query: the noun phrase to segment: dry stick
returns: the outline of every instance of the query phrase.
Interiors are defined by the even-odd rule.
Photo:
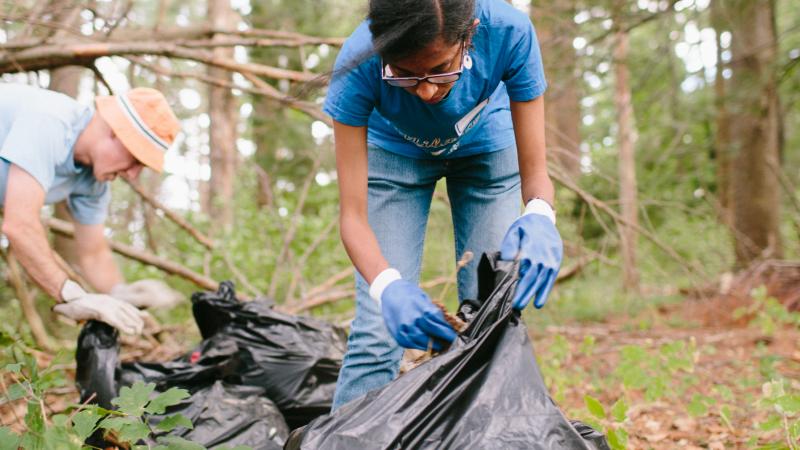
[[[227,252],[218,245],[210,238],[198,230],[190,224],[182,217],[167,207],[147,192],[136,182],[124,180],[142,199],[154,208],[162,211],[167,218],[186,231],[196,240],[211,251],[218,251],[226,265],[233,274],[237,281],[245,287],[251,295],[256,296],[260,295],[258,289],[254,287],[244,275],[233,263]]]
[[[114,252],[126,257],[157,268],[169,274],[175,275],[185,279],[204,289],[211,290],[217,290],[219,284],[212,279],[199,274],[184,266],[146,251],[136,249],[128,245],[109,240],[109,245]],[[74,238],[74,225],[68,222],[54,218],[44,218],[44,225],[54,232],[69,238]]]
[[[592,207],[596,207],[610,216],[616,221],[627,225],[652,242],[670,257],[680,264],[683,269],[691,276],[698,274],[704,278],[710,277],[703,268],[692,262],[687,261],[679,256],[674,249],[664,244],[654,235],[637,224],[632,223],[628,221],[607,205],[579,187],[567,176],[560,172],[560,169],[551,167],[553,178],[560,183],[577,194],[581,199]]]
[[[34,339],[39,346],[47,351],[52,351],[53,346],[52,341],[45,328],[42,320],[35,307],[34,299],[28,289],[24,277],[12,250],[3,253],[3,257],[8,265],[9,280],[16,292],[23,313],[30,327]]]
[[[274,298],[278,287],[278,274],[282,272],[280,265],[284,256],[289,250],[289,248],[294,239],[307,198],[309,192],[317,171],[321,163],[323,153],[320,151],[314,161],[313,166],[306,177],[297,205],[294,211],[288,228],[284,236],[283,244],[276,259],[275,267],[272,274],[268,292],[269,297]]]
[[[140,197],[154,208],[162,211],[166,217],[188,233],[197,241],[210,250],[214,250],[216,246],[215,242],[190,224],[182,217],[168,208],[148,193],[136,182],[123,179]]]
[[[329,117],[323,113],[319,107],[313,103],[296,99],[296,98],[285,95],[256,76],[246,72],[241,72],[241,74],[257,87],[251,87],[238,85],[228,81],[212,77],[199,73],[186,73],[173,71],[154,64],[149,63],[140,58],[128,55],[127,59],[142,67],[147,69],[156,74],[168,77],[195,79],[209,85],[241,90],[241,91],[263,96],[266,98],[296,109],[308,115],[314,119],[322,121],[331,126],[332,124]]]
[[[283,79],[299,82],[312,82],[318,79],[316,75],[254,63],[240,63],[231,58],[212,56],[208,51],[194,50],[167,42],[155,41],[136,41],[138,42],[91,43],[66,45],[62,44],[37,46],[10,54],[0,54],[0,73],[18,72],[20,67],[27,71],[32,71],[57,68],[66,65],[79,65],[88,66],[100,57],[148,55],[190,60],[235,72],[246,72],[274,79]]]
[[[67,275],[70,279],[76,282],[84,288],[88,292],[92,291],[90,284],[86,281],[84,277],[77,272],[58,252],[54,251],[52,253],[56,262],[59,266]]]
[[[337,273],[330,277],[325,281],[313,289],[308,292],[304,297],[304,299],[309,299],[314,297],[323,292],[324,292],[332,287],[342,280],[353,276],[355,270],[352,266],[348,266],[347,268]]]
[[[452,277],[449,277],[447,281],[441,291],[439,296],[436,301],[441,304],[443,302],[448,290],[450,286],[457,278],[458,272],[464,267],[472,260],[474,256],[473,252],[469,251],[465,251],[460,259],[457,263],[455,270]]]
[[[338,223],[338,217],[333,217],[323,230],[307,248],[295,264],[290,283],[285,299],[284,304],[293,304],[297,301],[294,298],[294,293],[296,289],[298,281],[302,276],[302,268],[304,268],[309,257],[321,244],[329,235]]]

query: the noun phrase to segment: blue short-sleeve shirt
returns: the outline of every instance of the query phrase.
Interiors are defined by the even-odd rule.
[[[368,127],[368,143],[398,154],[416,158],[450,158],[500,150],[515,145],[509,101],[529,101],[543,95],[546,85],[540,51],[534,28],[528,16],[502,0],[477,0],[475,15],[480,21],[467,54],[462,75],[445,99],[431,106],[401,88],[389,86],[381,78],[381,58],[374,53],[368,21],[362,22],[345,43],[338,56],[323,110],[335,120],[347,125]]]
[[[93,114],[92,108],[83,105],[68,96],[55,92],[24,85],[0,84],[0,205],[5,205],[9,167],[14,164],[23,169],[39,182],[46,193],[45,203],[52,204],[66,199],[74,219],[83,224],[99,224],[105,220],[110,199],[109,183],[101,182],[94,178],[91,168],[77,164],[74,160],[73,147],[79,135],[88,124]]]

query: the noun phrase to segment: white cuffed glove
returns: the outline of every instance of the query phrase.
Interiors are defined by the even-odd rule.
[[[144,324],[143,318],[146,314],[130,304],[106,294],[94,294],[88,293],[77,283],[68,279],[64,284],[61,291],[61,296],[64,302],[56,305],[53,310],[57,313],[77,321],[90,320],[96,320],[104,322],[127,334],[137,335],[141,334]]]
[[[144,279],[129,284],[121,283],[116,285],[111,289],[110,294],[114,297],[124,301],[138,308],[169,308],[174,306],[181,302],[183,298],[180,293],[170,288],[167,284],[162,281],[153,279]]]

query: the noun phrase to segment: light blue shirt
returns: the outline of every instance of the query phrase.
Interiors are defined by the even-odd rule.
[[[78,137],[92,119],[93,109],[79,103],[68,96],[55,92],[24,85],[10,84],[0,84],[0,206],[5,204],[9,168],[11,164],[17,165],[36,179],[46,193],[45,203],[52,204],[66,199],[73,217],[81,224],[99,224],[105,220],[110,199],[110,187],[108,182],[101,182],[94,178],[91,167],[83,166],[74,161],[73,147]]]
[[[347,125],[368,127],[368,143],[392,152],[416,158],[450,158],[500,150],[513,146],[515,142],[509,100],[529,101],[543,95],[546,85],[540,51],[534,28],[528,16],[502,0],[477,0],[475,15],[480,21],[472,39],[462,76],[454,85],[446,98],[434,105],[427,104],[401,88],[390,86],[381,79],[381,58],[374,54],[368,21],[363,22],[350,36],[339,53],[323,110],[337,121]]]

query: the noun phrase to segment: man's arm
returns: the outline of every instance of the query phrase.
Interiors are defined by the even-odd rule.
[[[86,225],[75,223],[75,234],[76,246],[79,252],[79,263],[85,278],[98,292],[109,293],[114,286],[124,282],[119,269],[114,259],[109,245],[104,235],[104,224]]]
[[[9,168],[6,193],[2,231],[7,237],[17,258],[31,278],[48,294],[58,301],[62,301],[60,293],[62,287],[68,276],[57,264],[47,239],[45,230],[40,219],[40,211],[44,203],[45,193],[42,187],[36,179],[27,172],[16,165],[12,163]]]

